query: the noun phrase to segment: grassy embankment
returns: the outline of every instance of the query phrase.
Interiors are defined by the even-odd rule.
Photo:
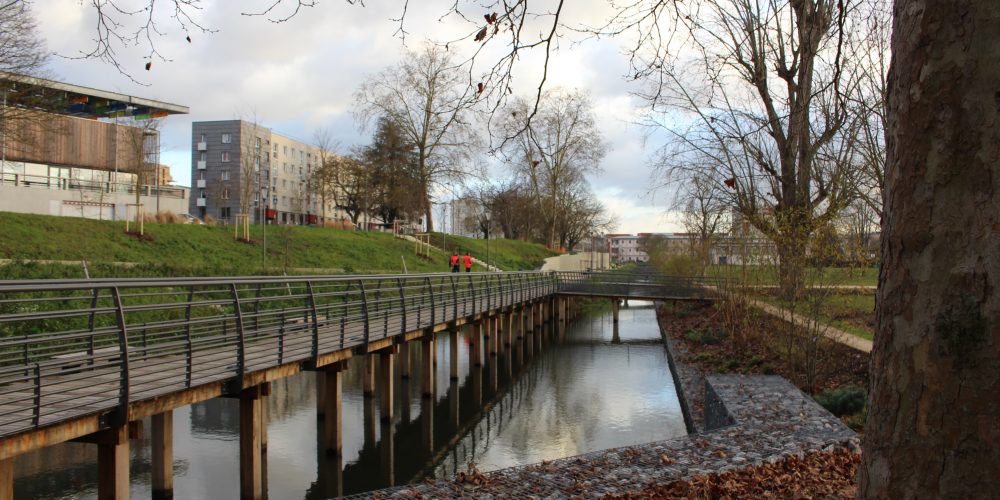
[[[431,244],[450,252],[455,251],[463,255],[468,251],[477,259],[485,262],[488,255],[490,262],[502,269],[510,271],[523,270],[533,270],[541,267],[545,258],[559,254],[540,245],[518,240],[501,239],[489,241],[489,252],[487,253],[487,240],[437,233],[432,233]]]
[[[873,339],[875,290],[863,288],[877,286],[878,268],[807,268],[805,280],[808,287],[817,289],[812,297],[794,305],[782,303],[776,296],[777,266],[735,266],[710,266],[705,275],[731,279],[736,283],[745,285],[753,297],[774,305],[792,309],[798,314],[811,315],[818,310],[817,316],[822,323],[869,340]]]
[[[417,256],[415,244],[386,234],[309,227],[268,226],[266,237],[266,263],[262,262],[263,256],[261,227],[251,228],[252,243],[235,241],[232,227],[173,224],[145,224],[147,239],[124,234],[124,223],[74,218],[0,212],[0,258],[15,261],[14,265],[0,265],[0,279],[83,278],[84,270],[80,264],[41,263],[24,261],[86,261],[90,277],[208,276],[276,274],[398,273],[407,272],[443,272],[448,270],[446,252],[431,249],[429,257]],[[490,245],[500,249],[498,264],[502,269],[524,269],[539,267],[548,251],[541,246],[501,240]],[[463,239],[463,243],[476,253],[475,240]]]

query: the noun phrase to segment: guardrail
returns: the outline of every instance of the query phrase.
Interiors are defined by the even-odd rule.
[[[247,373],[296,362],[488,311],[550,295],[557,291],[556,277],[546,272],[407,275],[88,280],[0,281],[0,437],[71,418],[117,410],[126,411],[129,404],[215,381],[239,379]]]
[[[560,293],[587,295],[670,299],[690,299],[707,298],[710,287],[717,287],[724,283],[725,279],[709,277],[667,276],[644,270],[639,271],[569,272],[556,272]]]

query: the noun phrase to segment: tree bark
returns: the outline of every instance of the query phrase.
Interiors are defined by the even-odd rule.
[[[1000,41],[1000,4],[993,0],[896,0],[892,47],[894,58],[890,71],[885,210],[882,227],[882,266],[877,301],[877,330],[871,364],[871,398],[863,446],[860,493],[863,498],[990,498],[1000,491],[1000,331],[997,322],[1000,306],[1000,226],[1000,177],[995,170],[1000,161],[1000,64],[995,51]]]

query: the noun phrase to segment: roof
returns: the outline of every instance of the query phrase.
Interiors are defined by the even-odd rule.
[[[131,117],[138,120],[163,117],[173,114],[189,114],[189,108],[185,106],[113,92],[35,77],[3,72],[0,72],[0,88],[8,106],[18,106],[35,109],[56,114],[96,119],[101,118]]]

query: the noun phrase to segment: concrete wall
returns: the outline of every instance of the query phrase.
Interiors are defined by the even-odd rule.
[[[99,192],[52,189],[41,187],[14,186],[9,184],[0,185],[0,211],[61,216],[70,216],[109,220],[122,220],[126,217],[128,204],[136,203],[134,194],[124,193],[104,193],[103,198]],[[176,213],[186,213],[189,209],[186,189],[183,198],[163,196],[159,196],[159,211],[170,211]],[[145,213],[152,214],[157,212],[157,197],[144,195],[140,197]]]

